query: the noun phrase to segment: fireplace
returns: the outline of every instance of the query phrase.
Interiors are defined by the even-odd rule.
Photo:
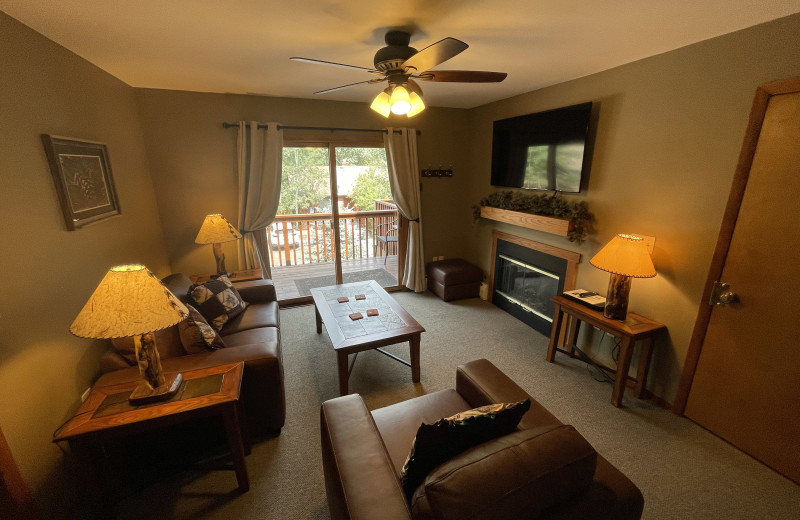
[[[551,298],[567,290],[574,289],[576,275],[580,254],[501,232],[495,231],[493,235],[493,255],[491,283],[492,302],[544,335],[550,335],[554,313]]]

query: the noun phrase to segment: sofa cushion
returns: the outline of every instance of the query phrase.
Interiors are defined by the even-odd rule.
[[[470,449],[452,458],[432,471],[411,498],[412,516],[417,520],[437,519],[442,520],[467,518],[476,519],[537,518],[539,514],[551,507],[586,491],[592,483],[598,455],[588,442],[570,425],[551,425],[527,430],[518,430]]]
[[[222,339],[214,328],[210,326],[200,312],[191,305],[186,305],[189,312],[189,316],[178,324],[178,328],[182,345],[187,354],[191,354],[201,352],[208,350],[213,350],[224,348],[225,344]]]
[[[501,403],[484,406],[456,414],[439,420],[432,425],[421,423],[401,473],[401,483],[408,497],[412,495],[431,470],[452,457],[472,447],[492,439],[509,433],[515,429],[522,416],[530,407],[530,398],[514,403]]]
[[[425,423],[432,424],[441,418],[474,408],[455,389],[445,389],[416,397],[411,399],[373,410],[371,413],[391,459],[398,480],[420,424]]]
[[[156,347],[161,359],[166,359],[172,357],[185,355],[180,339],[177,324],[155,332]],[[137,365],[134,341],[132,336],[116,338],[112,338],[112,345],[115,351],[121,356],[131,365]]]
[[[278,343],[280,339],[278,327],[263,327],[261,328],[250,329],[223,336],[227,348],[257,343]]]
[[[184,273],[174,273],[165,277],[160,281],[178,298],[185,304],[187,301],[187,295],[192,284],[192,282]]]
[[[279,306],[276,301],[265,303],[249,304],[244,312],[228,320],[220,332],[223,337],[245,330],[266,327],[279,327],[280,323],[279,316]]]
[[[220,275],[202,284],[194,284],[190,287],[188,295],[189,303],[195,306],[211,325],[220,330],[226,322],[242,313],[247,305],[226,275]]]

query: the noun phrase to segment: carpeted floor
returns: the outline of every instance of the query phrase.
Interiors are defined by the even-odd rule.
[[[361,394],[372,409],[454,385],[456,364],[486,356],[564,422],[574,425],[595,448],[640,486],[645,498],[645,519],[795,519],[800,508],[800,488],[688,420],[626,394],[623,409],[610,406],[611,385],[597,381],[583,363],[559,355],[555,364],[545,362],[547,339],[489,303],[474,299],[445,303],[430,294],[394,293],[397,299],[428,331],[422,334],[421,382],[413,385],[409,368],[376,352],[360,353],[350,378],[350,390]],[[287,423],[278,437],[256,440],[247,462],[252,490],[244,494],[235,493],[236,481],[231,470],[182,469],[132,491],[118,505],[119,519],[328,519],[319,446],[319,404],[337,395],[336,362],[326,334],[315,334],[313,306],[285,310],[281,313],[288,414]],[[407,358],[407,344],[388,347],[392,352]]]
[[[383,269],[370,269],[366,270],[343,273],[343,283],[359,282],[369,280],[376,280],[382,287],[397,286],[397,279]],[[320,287],[332,286],[336,284],[335,275],[327,275],[317,277],[295,280],[295,285],[298,291],[301,296],[308,296],[311,294],[310,289]]]

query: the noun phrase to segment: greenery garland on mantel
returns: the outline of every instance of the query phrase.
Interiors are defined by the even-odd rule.
[[[589,211],[586,201],[572,202],[559,197],[557,191],[554,195],[540,194],[527,194],[508,190],[494,193],[480,200],[478,205],[473,207],[473,214],[476,221],[481,217],[481,207],[487,206],[506,210],[530,213],[569,220],[574,224],[574,228],[567,235],[568,241],[582,243],[590,231],[595,216]]]

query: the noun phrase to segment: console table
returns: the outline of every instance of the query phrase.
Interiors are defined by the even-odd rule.
[[[628,311],[625,321],[614,320],[604,317],[602,313],[562,296],[556,296],[552,298],[554,305],[554,317],[546,359],[552,363],[558,350],[574,358],[574,349],[581,323],[584,322],[605,332],[621,339],[619,358],[616,370],[600,367],[615,374],[611,402],[615,407],[620,407],[626,384],[629,379],[634,382],[634,396],[641,399],[646,389],[646,380],[648,372],[654,335],[661,329],[666,329],[665,325]],[[640,339],[641,345],[636,379],[631,378],[628,374],[634,347]]]
[[[240,282],[263,279],[261,268],[252,268],[254,269],[240,270],[235,270],[228,273],[229,280],[232,282]],[[190,279],[193,283],[200,284],[204,283],[210,279],[215,274],[195,274],[190,276]]]

